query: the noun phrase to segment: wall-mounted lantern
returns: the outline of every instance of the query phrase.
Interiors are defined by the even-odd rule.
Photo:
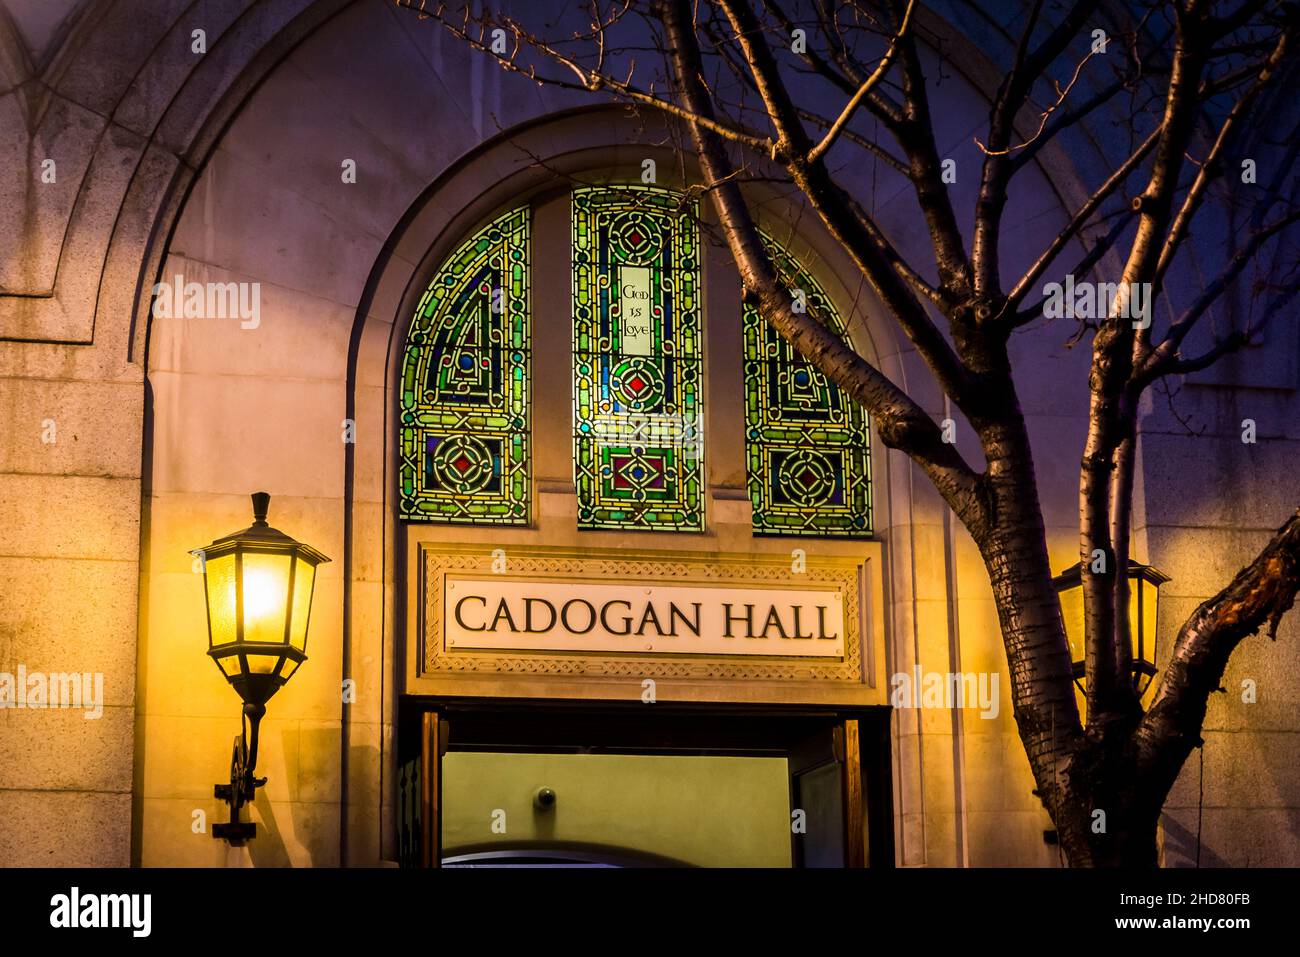
[[[270,497],[265,491],[252,494],[254,523],[191,553],[201,560],[206,598],[210,655],[244,703],[241,735],[235,739],[229,783],[215,785],[214,794],[230,806],[230,822],[213,825],[213,837],[238,846],[255,836],[255,824],[239,822],[241,808],[254,799],[256,789],[267,780],[254,777],[257,755],[259,722],[266,712],[266,702],[282,687],[304,661],[312,597],[317,566],[330,560],[323,554],[269,526],[266,520]]]
[[[1139,699],[1145,693],[1156,671],[1156,648],[1158,597],[1160,586],[1171,579],[1153,567],[1130,560],[1127,572],[1129,582],[1128,617],[1132,643],[1133,685]],[[1080,691],[1086,693],[1086,658],[1083,591],[1082,586],[1082,562],[1070,567],[1052,580],[1059,595],[1075,681]]]

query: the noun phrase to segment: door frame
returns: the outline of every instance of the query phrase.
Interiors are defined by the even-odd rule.
[[[407,751],[419,766],[412,783],[418,785],[418,801],[412,801],[419,832],[413,839],[419,850],[406,863],[427,868],[440,866],[442,819],[442,758],[450,750],[568,752],[587,751],[628,754],[693,754],[795,757],[811,735],[825,734],[830,755],[842,765],[844,867],[894,867],[894,838],[889,707],[829,707],[669,702],[653,703],[539,699],[405,698],[399,737],[415,745]],[[792,833],[792,863],[800,860]]]

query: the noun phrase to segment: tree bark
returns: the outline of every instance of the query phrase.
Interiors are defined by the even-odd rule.
[[[1056,823],[1064,850],[1073,860],[1084,835],[1074,823],[1070,783],[1074,757],[1082,742],[1068,645],[1066,641],[1059,600],[1052,585],[1045,531],[1037,492],[1032,455],[1022,418],[1012,422],[984,426],[981,432],[988,464],[993,516],[989,532],[975,537],[991,584],[1008,663],[1014,714],[1036,784],[1036,793]]]

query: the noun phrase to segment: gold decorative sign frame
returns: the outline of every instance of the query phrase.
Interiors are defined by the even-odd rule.
[[[864,574],[864,567],[878,569],[878,545],[868,542],[869,555],[807,557],[805,571],[793,572],[790,552],[743,554],[576,549],[518,545],[505,547],[488,543],[475,547],[420,540],[412,543],[413,597],[409,607],[407,691],[418,694],[457,694],[511,697],[640,697],[643,679],[655,679],[661,696],[696,700],[882,704],[888,695],[878,674],[883,668],[883,630],[871,612],[878,605],[879,575]],[[447,576],[488,575],[504,561],[503,579],[626,582],[632,588],[685,585],[778,589],[829,589],[843,595],[844,655],[840,658],[763,655],[704,655],[675,652],[566,652],[446,647],[444,623]]]

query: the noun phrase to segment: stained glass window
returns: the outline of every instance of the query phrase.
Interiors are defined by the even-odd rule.
[[[666,189],[631,185],[577,189],[572,196],[572,236],[575,398],[574,455],[579,527],[695,531],[703,529],[703,448],[700,424],[702,393],[698,204]]]
[[[433,278],[419,303],[408,334],[401,378],[400,419],[399,507],[402,518],[417,521],[515,525],[529,522],[530,396],[529,262],[530,210],[521,206],[487,224],[453,252]]]
[[[747,468],[755,534],[778,535],[863,536],[871,533],[869,430],[867,413],[800,355],[755,309],[746,303],[743,314]],[[770,237],[763,237],[783,282],[808,313],[843,337],[846,330],[831,300],[813,277]]]

